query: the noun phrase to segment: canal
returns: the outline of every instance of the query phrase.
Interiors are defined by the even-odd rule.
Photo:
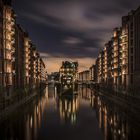
[[[105,97],[99,96],[95,91],[91,91],[88,87],[78,87],[78,91],[73,95],[70,94],[66,95],[60,96],[60,93],[57,93],[57,88],[52,86],[46,87],[45,93],[41,96],[37,97],[35,100],[28,104],[24,105],[19,108],[8,117],[9,118],[0,124],[0,140],[61,140],[135,140],[139,139],[140,126],[139,121],[135,119],[135,116],[131,113],[125,108],[125,109],[119,105],[110,100]]]

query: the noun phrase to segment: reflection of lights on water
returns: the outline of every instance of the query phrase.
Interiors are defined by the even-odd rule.
[[[63,111],[62,111],[62,118],[63,120],[65,116],[65,112]]]
[[[30,126],[32,129],[33,120],[31,115],[30,122]]]
[[[102,109],[103,113],[104,111],[104,106]]]
[[[70,115],[70,114],[68,111],[67,113],[68,119]]]
[[[40,109],[42,106],[42,99],[40,102]]]
[[[46,87],[45,97],[48,99],[48,87]]]
[[[38,114],[38,105],[37,107],[37,116]]]
[[[117,124],[114,119],[114,126],[117,126]]]
[[[75,108],[75,102],[73,100],[72,105],[72,113],[75,113],[76,109]]]
[[[60,118],[63,120],[67,118],[68,120],[69,118],[69,120],[73,125],[76,121],[76,114],[78,103],[76,99],[75,99],[71,101],[67,100],[65,100],[61,101],[60,99],[59,104]]]
[[[107,114],[107,109],[105,105],[104,112],[106,116]]]
[[[99,108],[99,126],[101,129],[102,121],[102,115],[101,108]]]
[[[120,128],[118,131],[119,136],[121,133]]]
[[[78,111],[78,99],[76,99],[76,108]]]
[[[111,117],[110,123],[112,124],[113,122]]]
[[[55,87],[55,95],[57,92],[57,87]]]
[[[125,137],[125,133],[124,132],[122,136],[123,136],[124,139]]]
[[[74,124],[75,124],[76,120],[76,114],[75,113],[71,115],[71,123]]]
[[[101,106],[101,101],[99,97],[98,98],[98,105]]]
[[[65,99],[65,110],[67,110],[67,101]]]
[[[71,111],[71,105],[69,104],[68,112],[70,113]]]
[[[65,116],[62,105],[62,101],[60,99],[59,104],[60,104],[59,107],[60,113],[60,117],[63,121],[64,116]]]

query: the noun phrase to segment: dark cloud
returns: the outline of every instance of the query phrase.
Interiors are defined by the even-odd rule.
[[[139,4],[139,0],[105,0],[107,1],[101,0],[29,0],[23,0],[21,1],[17,0],[13,0],[14,9],[15,9],[18,16],[18,20],[23,26],[23,27],[29,31],[30,37],[33,41],[37,45],[40,52],[45,52],[53,57],[63,56],[64,57],[68,56],[72,58],[77,57],[82,58],[86,57],[90,57],[95,58],[97,55],[99,49],[103,47],[105,43],[111,36],[112,29],[117,26],[121,26],[121,17],[126,14],[132,9],[136,9]]]

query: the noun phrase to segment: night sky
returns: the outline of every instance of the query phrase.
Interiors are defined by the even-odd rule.
[[[29,37],[31,38],[32,42],[36,44],[38,51],[40,52],[46,63],[48,72],[58,71],[62,60],[77,60],[80,66],[79,69],[81,70],[89,68],[94,62],[101,48],[103,48],[105,43],[110,39],[112,32],[113,28],[121,26],[121,17],[125,15],[130,11],[137,8],[140,4],[140,0],[13,0],[13,6],[15,11],[17,15],[17,22],[21,24],[25,30],[29,31]]]

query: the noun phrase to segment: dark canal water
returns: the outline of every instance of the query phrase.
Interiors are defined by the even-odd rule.
[[[127,110],[123,108],[104,97],[99,97],[97,94],[86,87],[79,87],[77,94],[73,95],[61,96],[57,93],[57,88],[51,87],[47,87],[45,93],[42,97],[39,97],[33,101],[33,102],[23,106],[18,109],[4,122],[0,124],[0,140],[139,140],[140,130],[140,126],[139,121],[135,119],[135,116]]]

